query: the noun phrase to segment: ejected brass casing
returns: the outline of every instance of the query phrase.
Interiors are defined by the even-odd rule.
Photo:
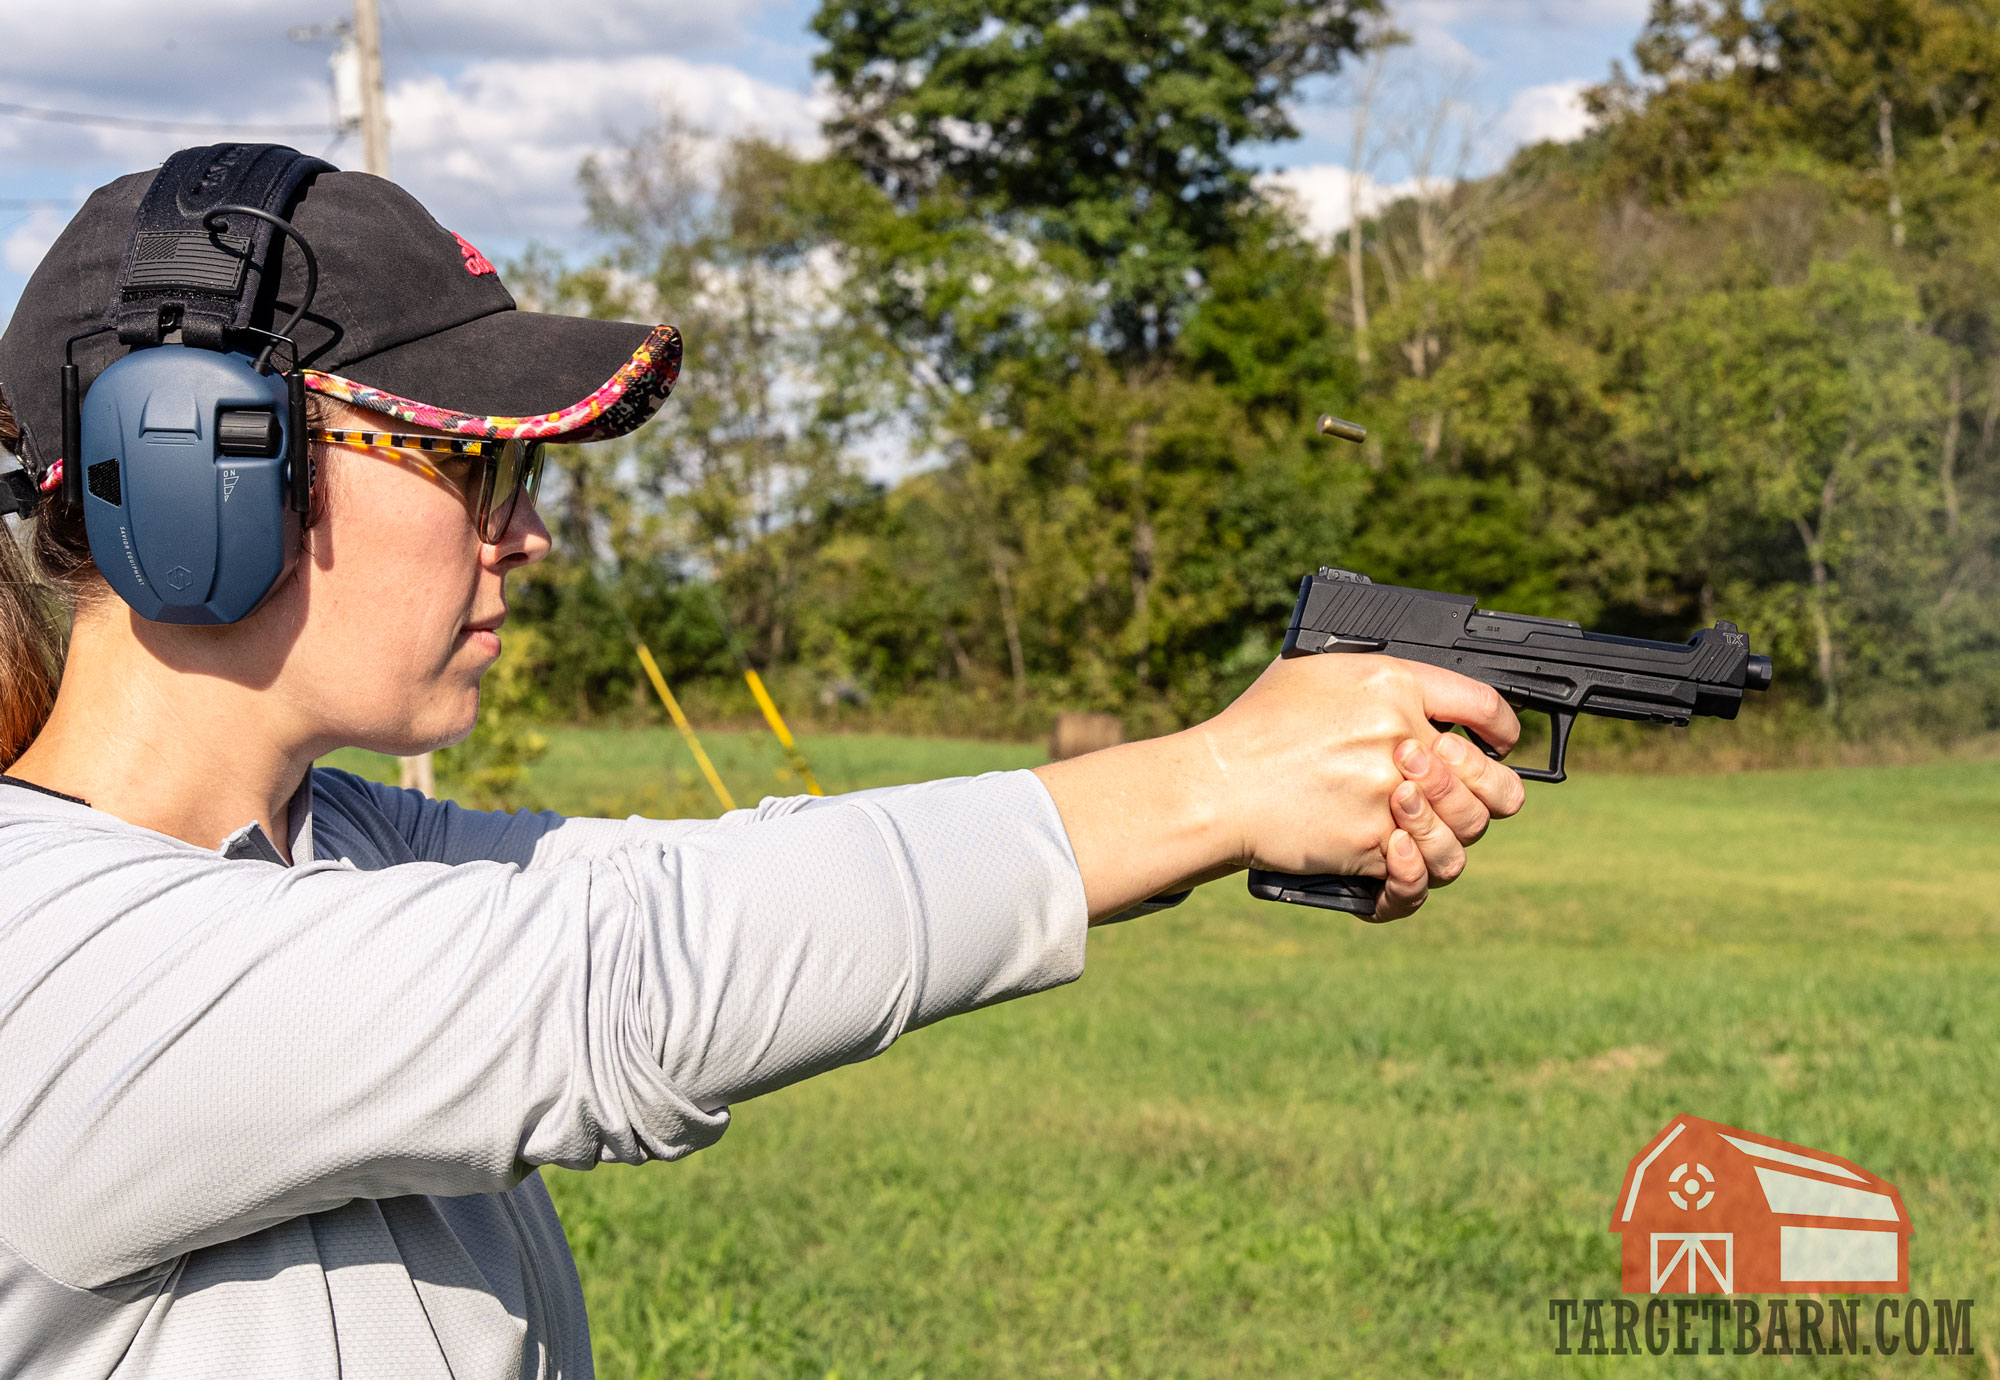
[[[1367,429],[1362,425],[1341,419],[1328,414],[1321,414],[1318,423],[1319,434],[1357,443],[1364,441],[1367,435]]]

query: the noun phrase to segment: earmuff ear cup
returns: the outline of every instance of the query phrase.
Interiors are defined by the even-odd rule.
[[[294,422],[284,376],[257,373],[246,355],[164,345],[135,352],[110,366],[89,389],[82,408],[80,451],[86,529],[95,563],[115,592],[143,617],[156,622],[210,625],[236,623],[260,606],[297,561],[300,526],[288,483]]]

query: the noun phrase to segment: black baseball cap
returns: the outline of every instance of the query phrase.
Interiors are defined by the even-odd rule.
[[[316,255],[320,277],[308,314],[294,332],[309,390],[457,435],[576,442],[621,436],[644,424],[662,405],[679,372],[679,332],[670,327],[521,311],[492,264],[469,243],[441,226],[414,197],[386,178],[329,170],[304,183],[287,214]],[[32,470],[45,473],[60,449],[60,369],[65,341],[106,321],[141,200],[156,174],[150,171],[122,177],[94,192],[51,247],[31,277],[0,340],[0,388],[22,426],[24,458]],[[280,238],[251,325],[266,329],[287,318],[305,291],[304,259]],[[128,350],[113,333],[78,342],[74,352],[85,387]]]

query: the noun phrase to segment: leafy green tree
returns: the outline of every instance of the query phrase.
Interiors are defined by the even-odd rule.
[[[941,194],[1003,230],[1031,252],[1067,251],[1101,300],[1106,338],[1115,354],[1135,358],[1166,348],[1209,251],[1235,240],[1238,214],[1254,197],[1250,171],[1237,156],[1244,146],[1296,137],[1286,103],[1305,79],[1333,71],[1365,41],[1364,23],[1380,13],[1380,0],[1021,0],[999,5],[962,0],[824,0],[812,28],[828,45],[815,64],[832,82],[839,109],[828,127],[836,148],[909,208]]]
[[[1597,193],[1615,200],[1633,192],[1708,231],[1706,254],[1689,271],[1688,329],[1742,312],[1744,330],[1784,327],[1812,348],[1778,349],[1800,372],[1800,387],[1871,348],[1879,355],[1848,380],[1848,394],[1871,405],[1870,424],[1800,436],[1809,409],[1799,400],[1731,463],[1710,462],[1716,473],[1764,474],[1762,498],[1742,511],[1776,518],[1775,495],[1786,490],[1795,545],[1808,549],[1804,571],[1757,563],[1736,585],[1741,591],[1813,590],[1796,604],[1813,678],[1830,708],[1842,683],[1930,694],[1960,686],[1962,717],[1993,714],[1995,491],[1992,417],[2000,417],[2000,342],[1992,307],[2000,297],[2000,168],[1992,126],[2000,44],[1990,5],[1974,0],[1661,0],[1636,46],[1637,78],[1620,73],[1590,97],[1605,123],[1593,143]],[[1900,306],[1880,322],[1827,314],[1894,291]],[[1767,461],[1782,435],[1795,483],[1773,486]],[[1809,322],[1796,299],[1817,284],[1830,294]],[[1829,504],[1822,518],[1810,502],[1810,470]],[[1925,386],[1891,389],[1921,362]],[[1718,349],[1743,340],[1731,330],[1710,338]],[[1698,544],[1711,552],[1727,544],[1709,533]],[[1754,376],[1761,353],[1738,354]],[[1846,291],[1865,279],[1881,292]]]
[[[1982,7],[1958,0],[1685,0],[1657,5],[1636,52],[1637,72],[1596,92],[1601,128],[1576,144],[1528,149],[1492,178],[1433,177],[1323,252],[1236,165],[1244,142],[1283,136],[1285,96],[1365,41],[1374,6],[1291,3],[913,7],[890,0],[826,0],[817,19],[836,106],[828,157],[705,139],[670,121],[585,175],[607,256],[584,270],[540,264],[530,285],[569,308],[681,321],[688,340],[687,378],[668,413],[636,441],[564,458],[545,507],[573,555],[535,571],[523,596],[553,708],[604,708],[632,689],[628,627],[637,624],[682,680],[734,676],[728,628],[758,664],[879,705],[926,722],[1018,733],[1057,705],[1116,709],[1137,728],[1182,722],[1224,703],[1273,652],[1299,575],[1326,562],[1636,635],[1677,638],[1719,616],[1737,618],[1777,657],[1782,684],[1850,733],[1910,720],[1951,730],[2000,724],[2000,173],[1986,124],[1997,64]],[[1364,449],[1316,441],[1310,419],[1321,409],[1358,417],[1373,430]],[[863,478],[885,435],[918,464],[892,486]]]
[[[1932,235],[1944,227],[1927,223],[1954,198],[2000,171],[1992,138],[1994,80],[2000,73],[2000,33],[1984,0],[1657,0],[1635,49],[1636,77],[1619,70],[1587,98],[1606,123],[1611,176],[1666,199],[1696,193],[1706,179],[1744,159],[1814,160],[1840,172],[1845,192],[1879,209],[1898,248],[1913,230]]]
[[[686,383],[669,409],[619,455],[630,468],[644,523],[629,529],[621,559],[659,561],[714,585],[707,607],[729,644],[760,665],[782,662],[792,650],[801,581],[831,511],[866,497],[853,450],[872,421],[868,372],[876,360],[838,306],[840,266],[827,250],[823,229],[843,196],[869,195],[861,183],[761,139],[710,140],[676,119],[627,144],[615,161],[586,163],[582,179],[595,226],[616,244],[610,261],[587,275],[607,306],[622,315],[678,321],[686,343]]]
[[[860,170],[885,196],[839,236],[857,301],[926,386],[911,391],[914,428],[945,461],[902,518],[947,524],[958,539],[936,544],[935,588],[951,592],[936,618],[946,656],[963,674],[1000,667],[1017,703],[1035,679],[1065,699],[1114,707],[1164,696],[1188,707],[1213,700],[1214,676],[1194,666],[1227,660],[1243,640],[1244,604],[1287,604],[1295,569],[1267,584],[1219,557],[1317,524],[1320,505],[1298,505],[1311,519],[1272,524],[1253,502],[1272,498],[1268,476],[1304,461],[1302,380],[1277,377],[1309,354],[1326,321],[1316,304],[1301,315],[1300,337],[1240,349],[1224,313],[1208,314],[1188,356],[1173,348],[1218,273],[1232,282],[1223,297],[1267,314],[1270,283],[1256,268],[1284,263],[1305,284],[1311,255],[1262,206],[1240,149],[1295,135],[1285,104],[1305,79],[1332,71],[1367,40],[1375,0],[1149,0],[1149,4],[909,5],[896,0],[827,0],[814,21],[838,107],[829,128],[837,160]],[[1210,383],[1197,359],[1230,369],[1235,395]],[[1264,441],[1283,436],[1274,456],[1257,455]]]
[[[1674,426],[1676,448],[1730,458],[1703,483],[1706,522],[1765,530],[1776,549],[1744,546],[1708,572],[1794,660],[1808,663],[1828,711],[1837,708],[1844,678],[1869,660],[1876,675],[1894,674],[1914,632],[1897,605],[1936,581],[1936,531],[1927,520],[1935,496],[1928,464],[1943,407],[1948,348],[1920,331],[1917,295],[1882,264],[1858,256],[1817,264],[1801,283],[1707,295],[1688,304],[1656,362],[1657,415]]]

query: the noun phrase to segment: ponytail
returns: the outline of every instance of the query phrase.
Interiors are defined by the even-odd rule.
[[[68,620],[79,598],[89,598],[102,583],[91,560],[81,517],[52,502],[44,505],[32,525],[32,556],[23,550],[0,518],[0,772],[12,764],[41,731],[51,711],[62,668]],[[0,448],[17,455],[21,433],[4,395],[0,393]]]

